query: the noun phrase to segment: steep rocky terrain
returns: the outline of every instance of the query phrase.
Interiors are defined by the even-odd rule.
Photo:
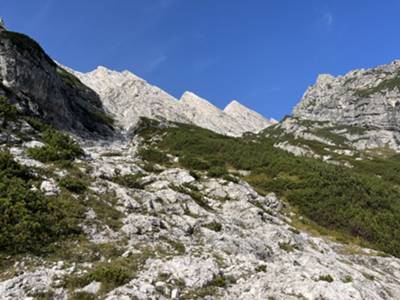
[[[394,61],[393,63],[366,70],[354,70],[343,76],[335,77],[325,74],[318,77],[316,84],[308,88],[299,104],[293,109],[293,116],[303,120],[334,123],[338,125],[355,126],[367,129],[362,136],[355,136],[352,140],[366,140],[366,142],[355,144],[356,148],[371,148],[387,146],[397,150],[400,144],[400,120],[399,116],[400,108],[400,61]]]
[[[207,101],[190,92],[184,93],[179,101],[164,91],[157,87],[151,85],[142,79],[128,71],[118,72],[109,70],[103,67],[100,67],[93,71],[88,73],[80,73],[67,68],[65,69],[79,77],[83,82],[97,92],[100,96],[106,109],[115,116],[115,119],[120,121],[122,127],[126,132],[135,127],[141,117],[172,121],[192,124],[215,131],[219,133],[234,136],[239,136],[246,132],[258,132],[274,123],[269,120],[241,105],[235,105],[228,107],[226,111],[222,111]]]
[[[157,87],[151,85],[142,79],[128,71],[118,72],[109,70],[103,67],[99,67],[95,70],[85,74],[69,70],[71,72],[76,75],[88,86],[97,92],[100,96],[106,109],[114,116],[124,130],[128,131],[135,126],[141,117],[145,117],[175,121],[188,123],[189,121],[182,112],[176,99]]]
[[[182,96],[180,100],[180,104],[185,108],[185,114],[189,120],[192,120],[193,124],[212,130],[216,132],[233,136],[239,136],[243,133],[249,130],[243,126],[232,117],[217,108],[206,100],[190,92],[185,92]]]
[[[224,112],[236,120],[240,124],[245,128],[247,128],[249,132],[257,133],[273,124],[279,123],[273,119],[267,120],[262,116],[256,112],[242,105],[238,101],[234,100],[225,107]]]
[[[394,133],[397,129],[384,124],[383,118],[376,120],[366,113],[356,123],[347,123],[350,112],[338,123],[315,112],[312,103],[305,100],[295,111],[295,115],[265,129],[271,122],[234,101],[223,111],[192,93],[185,93],[179,101],[129,72],[114,72],[101,67],[87,74],[81,74],[54,64],[37,44],[25,36],[3,31],[0,35],[0,72],[2,81],[0,109],[0,299],[269,299],[400,299],[400,293],[400,170],[400,159],[391,149],[382,147],[382,132]],[[113,132],[110,118],[106,113],[111,113],[119,126]],[[256,133],[263,129],[259,134],[239,136],[248,131]],[[341,112],[332,108],[330,118]],[[377,144],[371,144],[374,130]],[[313,95],[316,103],[324,99]]]
[[[320,75],[317,80],[316,84],[308,89],[304,95],[300,103],[293,109],[293,116],[314,121],[334,121],[340,124],[370,127],[376,127],[384,129],[396,130],[400,130],[399,118],[400,74],[400,61],[394,61],[393,63],[375,68],[366,70],[358,70],[352,71],[345,75],[336,78],[330,75]]]
[[[17,161],[35,168],[38,176],[33,186],[49,197],[69,197],[84,206],[84,215],[79,218],[81,232],[77,237],[63,241],[54,253],[38,256],[29,254],[9,259],[2,264],[0,295],[2,299],[133,299],[339,299],[395,299],[399,297],[400,260],[383,256],[380,252],[335,242],[300,231],[290,224],[297,214],[282,215],[283,202],[273,193],[261,195],[237,175],[226,179],[210,176],[203,172],[192,172],[178,166],[170,167],[178,158],[171,156],[165,160],[151,155],[154,144],[162,136],[142,134],[128,141],[82,143],[85,157],[74,161],[72,167],[66,168],[56,163],[42,163],[29,158],[29,147],[44,147],[39,137],[21,145],[14,145],[8,149]],[[162,162],[151,167],[151,159]]]
[[[62,129],[73,131],[79,134],[91,135],[90,134],[110,135],[112,131],[110,125],[111,120],[105,115],[98,95],[89,88],[81,83],[77,78],[57,66],[47,55],[36,42],[24,35],[8,31],[1,31],[0,36],[0,94],[8,97],[13,103],[17,103],[20,110],[27,114],[40,117]]]

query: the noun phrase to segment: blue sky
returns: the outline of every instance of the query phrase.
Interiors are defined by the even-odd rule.
[[[186,90],[192,91],[222,108],[233,98],[267,116],[279,119],[290,112],[309,85],[313,83],[319,73],[342,74],[356,68],[365,68],[387,63],[400,57],[400,41],[398,33],[400,26],[400,0],[375,1],[369,0],[187,0],[100,0],[93,1],[72,0],[0,0],[0,13],[10,30],[24,32],[37,40],[54,59],[79,71],[88,71],[100,64],[119,71],[127,69],[178,97]]]

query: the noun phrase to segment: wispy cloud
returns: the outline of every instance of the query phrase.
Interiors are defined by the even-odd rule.
[[[326,12],[325,14],[324,12],[323,19],[325,23],[329,28],[333,26],[334,24],[334,17],[332,13],[330,12]]]
[[[158,68],[167,60],[167,56],[164,54],[160,54],[160,55],[156,57],[151,61],[149,63],[146,71],[150,73],[151,72],[155,71]]]

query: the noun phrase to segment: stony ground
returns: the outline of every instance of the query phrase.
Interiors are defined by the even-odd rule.
[[[85,195],[83,201],[88,201],[85,221],[82,225],[90,246],[96,245],[100,248],[113,247],[119,249],[116,253],[109,251],[99,251],[100,260],[93,262],[83,259],[63,259],[55,257],[46,260],[30,256],[24,256],[11,268],[0,275],[0,299],[224,299],[400,299],[400,259],[384,256],[367,249],[356,249],[299,231],[292,226],[290,218],[281,213],[283,204],[274,194],[260,195],[245,182],[239,179],[230,181],[212,178],[177,168],[164,169],[160,166],[148,167],[136,154],[142,142],[137,138],[129,141],[84,143],[86,158],[75,162],[90,181],[89,191]],[[61,192],[56,182],[60,177],[67,176],[68,171],[31,160],[25,154],[27,148],[42,146],[39,142],[32,141],[10,149],[17,160],[24,164],[45,169],[52,174],[38,187],[49,195]],[[123,265],[133,272],[124,280],[115,280],[118,274],[103,278],[94,276],[88,278],[93,280],[71,282],[93,272],[99,265],[109,267]],[[116,176],[123,176],[129,174],[138,174],[134,186],[128,187],[115,180]],[[96,213],[96,208],[91,206],[90,198],[97,198],[110,205],[108,209]],[[69,245],[69,251],[80,251],[83,258],[85,251],[78,241]],[[117,281],[114,285],[108,284],[108,280]],[[178,159],[171,156],[171,161]]]

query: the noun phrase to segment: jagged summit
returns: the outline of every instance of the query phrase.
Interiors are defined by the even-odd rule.
[[[355,70],[350,72],[343,76],[334,77],[330,75],[320,75],[317,80],[316,84],[308,88],[299,104],[293,109],[293,115],[302,119],[306,119],[316,121],[330,121],[345,125],[353,125],[365,127],[374,127],[393,130],[400,131],[400,66],[399,61],[395,61],[389,64],[376,67],[377,68]]]
[[[171,95],[157,87],[150,84],[143,79],[128,71],[119,72],[110,70],[105,67],[101,66],[90,72],[86,73],[77,72],[67,68],[65,68],[80,78],[80,80],[98,93],[106,109],[115,116],[124,130],[128,131],[136,125],[141,117],[145,117],[162,120],[193,124],[226,135],[239,136],[246,132],[250,131],[257,132],[270,125],[269,121],[257,114],[247,114],[251,119],[252,115],[258,119],[253,122],[242,118],[238,119],[222,111],[210,102],[198,96],[191,92],[185,92],[182,96],[179,101]]]
[[[186,91],[182,96],[180,99],[180,102],[185,104],[191,107],[208,112],[212,111],[216,113],[220,113],[222,111],[221,110],[207,100],[197,95],[192,92]]]
[[[258,113],[248,108],[237,101],[233,100],[232,102],[225,107],[224,112],[237,120],[244,127],[251,129],[247,131],[258,132],[276,123],[276,120],[268,120]]]
[[[80,78],[82,82],[90,87],[98,93],[104,105],[109,112],[113,114],[123,129],[127,131],[136,126],[141,117],[145,117],[163,120],[168,120],[187,123],[189,122],[182,114],[178,108],[178,101],[172,96],[155,86],[151,85],[139,77],[128,71],[119,72],[110,70],[104,67],[99,67],[88,73],[73,72]]]
[[[180,101],[180,102],[184,108],[184,112],[187,118],[197,125],[214,131],[223,134],[234,136],[239,136],[245,132],[250,130],[246,128],[235,119],[230,116],[212,104],[208,101],[190,92],[185,92]]]

